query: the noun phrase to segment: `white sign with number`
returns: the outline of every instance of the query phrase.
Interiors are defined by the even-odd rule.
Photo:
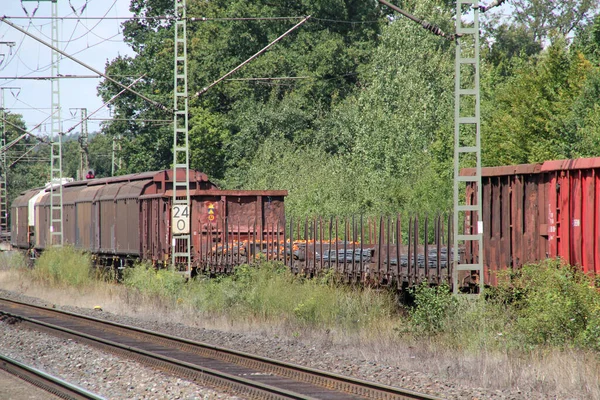
[[[173,221],[172,228],[173,234],[189,234],[189,205],[174,205],[172,208],[172,223]]]

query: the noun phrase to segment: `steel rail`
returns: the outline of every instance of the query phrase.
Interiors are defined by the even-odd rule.
[[[104,400],[104,398],[77,386],[32,367],[0,354],[0,368],[8,373],[21,379],[35,386],[64,399],[71,400]]]
[[[429,400],[439,400],[439,397],[415,392],[410,390],[376,383],[296,365],[247,353],[223,348],[209,344],[176,337],[169,335],[86,316],[46,307],[32,305],[0,297],[0,310],[4,309],[1,304],[8,303],[17,307],[27,307],[46,314],[50,313],[61,318],[69,318],[92,324],[101,324],[103,331],[115,330],[119,335],[140,340],[150,340],[156,344],[172,349],[237,366],[259,371],[264,375],[281,377],[285,379],[327,389],[335,393],[341,393],[344,398],[408,399]],[[191,365],[175,360],[179,369],[198,370],[206,374],[218,376],[220,372],[196,365]],[[152,353],[130,346],[118,347],[120,348],[146,357],[155,357]],[[89,342],[113,346],[103,339],[85,335],[81,336]],[[24,321],[42,326],[46,323],[30,317],[20,317]],[[304,395],[297,393],[292,393],[295,397],[271,397],[274,398],[309,398]],[[267,389],[272,394],[281,389],[271,386]],[[68,332],[63,328],[57,328],[63,332],[73,335],[81,335],[76,332]],[[247,378],[240,382],[238,377],[234,377],[239,384],[246,384]],[[287,396],[291,394],[289,390],[285,390],[283,396]],[[163,364],[162,369],[173,370],[172,366],[166,368]],[[9,312],[0,311],[3,315]],[[253,385],[258,381],[252,380]],[[174,360],[161,360],[170,362]],[[215,385],[223,387],[222,384]]]

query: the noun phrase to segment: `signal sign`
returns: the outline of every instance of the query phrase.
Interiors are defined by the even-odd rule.
[[[189,234],[189,205],[173,205],[172,210],[173,221],[172,226],[173,234]]]
[[[209,203],[207,209],[208,207],[208,220],[212,222],[215,218],[215,207],[213,203]]]

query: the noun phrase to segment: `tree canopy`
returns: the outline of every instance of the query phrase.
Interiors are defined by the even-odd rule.
[[[268,0],[188,0],[188,48],[190,167],[204,171],[224,188],[289,189],[288,210],[295,215],[448,210],[451,205],[454,97],[454,44],[434,35],[372,0],[333,0],[272,1]],[[600,20],[597,3],[591,0],[514,0],[509,17],[492,12],[484,14],[481,70],[483,163],[489,165],[536,162],[550,159],[598,155],[600,140]],[[91,166],[102,174],[109,174],[112,138],[121,138],[124,165],[120,173],[170,168],[172,161],[172,114],[126,91],[111,105],[115,119],[105,124],[102,133],[91,138]],[[139,79],[133,88],[169,109],[173,103],[173,20],[140,18],[123,23],[124,38],[136,55],[118,57],[106,63],[106,73],[127,84]],[[398,4],[416,16],[439,25],[445,32],[453,32],[454,4],[446,0],[408,1]],[[239,72],[202,94],[196,94],[251,56],[309,14],[309,20]],[[173,16],[173,0],[131,0],[131,10],[138,16]],[[70,172],[78,166],[77,141],[66,143],[65,167]],[[99,93],[106,101],[121,89],[106,79],[99,87]]]

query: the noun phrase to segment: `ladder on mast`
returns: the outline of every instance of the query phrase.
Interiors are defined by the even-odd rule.
[[[190,182],[189,159],[188,122],[187,35],[187,19],[186,0],[174,0],[175,7],[174,68],[174,116],[173,127],[174,133],[173,156],[173,193],[171,215],[172,253],[172,265],[176,271],[180,265],[185,265],[184,275],[189,278],[191,274],[191,239],[189,222],[190,218]],[[183,179],[179,176],[183,170]]]
[[[479,7],[478,0],[457,0],[456,23],[455,91],[454,146],[453,250],[453,293],[458,294],[462,283],[460,278],[467,271],[471,274],[476,271],[478,279],[478,293],[482,294],[484,283],[483,258],[483,232],[482,209],[480,111],[479,68]],[[461,184],[470,183],[475,185],[474,196],[461,198]],[[475,176],[460,176],[460,167],[475,166]],[[464,253],[470,255],[469,259],[460,258],[460,248],[469,249]],[[468,22],[463,21],[460,17],[470,10]]]
[[[51,163],[50,174],[50,245],[63,246],[63,193],[62,170],[62,143],[60,99],[59,68],[60,56],[57,51],[52,50],[51,65],[51,144],[51,152],[50,159]],[[57,0],[51,0],[52,16],[51,36],[53,46],[57,46],[59,42],[58,23],[58,7]]]

